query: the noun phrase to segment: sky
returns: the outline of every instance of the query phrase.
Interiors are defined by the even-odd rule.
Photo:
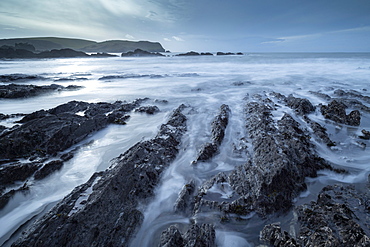
[[[0,38],[39,37],[58,37],[79,38],[100,41],[120,39],[125,40],[147,40],[161,43],[166,50],[175,51],[193,51],[270,52],[370,52],[370,0],[0,0]]]

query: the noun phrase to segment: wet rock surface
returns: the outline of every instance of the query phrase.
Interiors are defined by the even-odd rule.
[[[82,88],[81,86],[70,85],[66,87],[60,85],[54,84],[44,86],[28,85],[18,84],[11,84],[7,85],[0,85],[0,98],[21,98],[32,97],[47,93],[62,91],[78,90]]]
[[[299,230],[297,236],[293,237],[287,232],[281,230],[279,224],[272,224],[265,226],[261,233],[261,238],[262,242],[267,243],[271,246],[366,246],[370,246],[370,226],[369,209],[370,194],[368,190],[364,193],[360,193],[351,186],[336,185],[325,187],[318,196],[317,200],[310,203],[294,208],[297,214]]]
[[[347,116],[346,111],[347,106],[343,103],[333,100],[333,101],[326,106],[327,105],[322,105],[321,107],[321,111],[322,115],[326,118],[334,121],[341,124],[345,124],[349,125],[358,126],[360,125],[361,117],[361,113],[357,110],[351,111]]]
[[[181,235],[180,231],[176,227],[172,225],[166,230],[162,234],[160,244],[157,246],[160,247],[211,247],[215,246],[215,230],[213,224],[192,224],[185,234]]]
[[[218,115],[216,116],[211,125],[212,130],[211,131],[211,142],[204,144],[200,151],[196,160],[195,163],[199,161],[204,161],[208,160],[218,153],[219,147],[221,144],[224,138],[225,134],[225,130],[228,124],[230,112],[230,110],[229,106],[224,104],[220,107],[220,111]]]
[[[307,178],[317,177],[321,169],[334,173],[348,173],[348,171],[334,168],[328,161],[318,156],[315,145],[320,142],[325,143],[329,148],[337,144],[331,140],[332,133],[328,134],[327,128],[335,131],[335,123],[322,119],[328,115],[333,122],[351,125],[360,124],[360,110],[347,114],[348,106],[342,101],[328,96],[328,105],[315,106],[307,99],[273,92],[257,94],[243,100],[244,133],[237,136],[243,144],[238,151],[239,159],[244,158],[245,162],[227,171],[216,172],[207,178],[187,181],[179,192],[172,213],[179,217],[188,219],[188,223],[182,220],[181,226],[168,224],[161,229],[162,235],[153,240],[161,246],[216,246],[216,229],[226,229],[233,224],[248,224],[249,217],[255,217],[263,222],[257,232],[261,230],[258,244],[272,246],[369,246],[370,212],[370,199],[369,188],[358,188],[336,184],[317,190],[318,196],[314,201],[296,206],[295,201],[307,188]],[[186,130],[186,117],[182,112],[185,106],[180,106],[160,129],[156,137],[150,140],[140,142],[114,160],[110,169],[95,175],[85,184],[78,187],[31,228],[13,245],[16,246],[128,246],[144,219],[141,205],[147,205],[154,195],[154,191],[160,182],[163,172],[174,160],[179,151],[180,141]],[[193,155],[200,161],[200,154],[204,155],[205,164],[211,158],[218,154],[218,150],[223,141],[231,112],[229,106],[223,104],[211,127],[211,139],[198,154]],[[64,105],[52,110],[33,113],[24,117],[24,123],[53,114],[61,114],[70,109],[71,105]],[[283,224],[271,220],[291,213],[295,231]],[[86,110],[88,105],[81,104],[76,111],[88,116],[98,114],[99,110]],[[370,131],[359,129],[355,135],[366,143]],[[103,104],[115,118],[126,116],[119,111],[114,115],[108,105]],[[136,106],[126,105],[119,108],[128,110],[140,109]],[[337,91],[336,96],[348,101],[346,94]],[[91,190],[89,195],[82,200],[81,196]],[[74,153],[66,153],[62,161]],[[320,123],[316,122],[318,114],[321,119]],[[18,190],[27,189],[26,184]],[[366,99],[356,96],[359,100],[366,101]],[[38,167],[47,167],[43,162]]]
[[[159,181],[163,170],[175,159],[183,135],[186,131],[186,117],[182,112],[186,106],[182,105],[173,112],[167,123],[161,126],[157,136],[150,140],[139,142],[115,160],[110,169],[94,176],[85,184],[78,187],[65,198],[21,237],[13,246],[128,246],[131,238],[143,221],[143,213],[137,209],[139,203],[146,203],[154,194],[155,187]],[[78,200],[83,192],[86,192],[89,188],[93,189],[91,193],[83,204]]]
[[[73,150],[60,156],[61,160],[47,161],[49,159],[59,155],[59,153],[82,141],[91,134],[105,127],[109,124],[124,124],[129,117],[128,113],[138,107],[145,99],[139,99],[131,103],[126,103],[118,101],[114,103],[90,103],[79,101],[72,101],[48,110],[40,110],[24,116],[19,122],[19,124],[0,133],[0,196],[3,200],[4,206],[10,198],[10,194],[4,194],[4,190],[6,186],[13,185],[17,182],[24,182],[33,176],[36,180],[43,179],[52,173],[62,168],[63,162],[73,158]],[[18,159],[25,159],[27,162],[13,162]],[[4,115],[5,118],[10,116]]]
[[[223,202],[204,200],[203,192],[199,194],[195,208],[195,213],[203,212],[203,207],[218,208],[226,214],[233,214],[246,215],[253,211],[264,217],[269,214],[276,212],[283,212],[291,208],[293,199],[302,191],[306,189],[305,177],[315,177],[318,170],[329,167],[322,159],[318,157],[307,133],[303,131],[299,123],[291,116],[285,113],[276,123],[271,116],[274,109],[274,103],[269,99],[261,99],[263,98],[248,103],[245,110],[246,116],[246,129],[253,146],[252,157],[246,164],[238,167],[228,175],[220,174],[216,176],[208,187],[209,188],[216,183],[223,183],[229,185],[237,196],[237,198],[230,202],[222,201]]]

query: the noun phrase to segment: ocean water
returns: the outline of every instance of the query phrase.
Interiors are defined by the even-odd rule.
[[[243,164],[247,159],[246,155],[234,156],[231,151],[234,145],[241,145],[240,140],[246,135],[244,127],[243,109],[245,98],[254,94],[273,91],[288,95],[307,98],[315,105],[326,102],[309,91],[321,92],[332,96],[335,89],[354,90],[366,96],[370,96],[370,53],[247,53],[243,56],[160,57],[156,58],[86,58],[0,61],[0,75],[13,74],[17,73],[42,76],[47,79],[19,83],[40,85],[59,84],[64,86],[73,85],[84,86],[82,90],[57,92],[26,99],[0,99],[0,114],[29,113],[42,109],[48,109],[72,100],[80,100],[90,102],[113,102],[117,100],[131,101],[138,98],[150,97],[144,104],[159,106],[161,112],[152,116],[136,113],[132,113],[127,125],[123,126],[112,125],[92,135],[84,141],[75,157],[66,163],[60,171],[40,181],[28,181],[30,189],[26,194],[18,193],[0,213],[0,245],[8,246],[20,234],[21,230],[43,214],[71,191],[74,187],[87,181],[94,172],[103,170],[110,166],[110,161],[139,141],[153,137],[161,124],[165,122],[172,110],[183,103],[191,106],[188,116],[188,131],[183,140],[180,153],[175,161],[166,171],[156,191],[156,196],[149,205],[142,205],[141,209],[145,215],[145,221],[131,246],[152,246],[156,244],[161,232],[173,223],[181,227],[189,223],[189,219],[173,213],[173,205],[183,185],[193,178],[198,185],[221,171],[230,171],[236,166]],[[339,144],[334,150],[314,141],[320,156],[332,162],[337,166],[351,171],[348,175],[340,175],[325,171],[320,172],[319,178],[307,179],[308,189],[296,201],[297,205],[313,200],[323,186],[334,183],[356,184],[360,186],[366,183],[370,170],[370,161],[369,142],[365,141],[368,147],[362,148],[355,143],[354,136],[359,134],[362,129],[370,130],[370,114],[362,111],[362,121],[359,127],[338,126],[333,128],[327,125],[329,133]],[[216,229],[217,246],[255,246],[259,232],[265,223],[276,221],[286,222],[288,228],[293,216],[289,215],[266,219],[260,219],[255,215],[250,215],[240,225],[217,224]],[[231,109],[231,117],[219,155],[210,161],[193,166],[191,164],[202,144],[210,139],[210,124],[217,113],[221,104],[228,104]],[[219,215],[212,213],[198,216],[195,220],[201,223],[215,221]],[[309,115],[314,120],[326,126],[326,122],[318,112]],[[1,125],[12,126],[17,118],[0,122]],[[275,113],[277,118],[285,111],[290,111],[284,108]]]

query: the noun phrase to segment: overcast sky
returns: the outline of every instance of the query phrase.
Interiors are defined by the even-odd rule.
[[[209,51],[282,52],[290,51],[315,52],[348,52],[355,51],[370,52],[370,0],[0,0],[0,38],[31,37],[45,36],[79,38],[101,41],[115,39],[159,41],[167,49],[173,51]]]

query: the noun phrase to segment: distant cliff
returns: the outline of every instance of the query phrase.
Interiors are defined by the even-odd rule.
[[[21,43],[33,45],[37,51],[44,51],[56,49],[72,49],[80,51],[89,52],[123,53],[122,52],[134,51],[136,49],[141,49],[150,52],[163,52],[165,51],[161,44],[157,42],[141,41],[136,42],[132,41],[122,40],[116,40],[100,42],[92,41],[90,40],[78,39],[60,38],[52,37],[39,37],[35,38],[27,38],[5,39],[0,39],[0,47],[5,45],[8,46],[14,46],[17,44]]]

